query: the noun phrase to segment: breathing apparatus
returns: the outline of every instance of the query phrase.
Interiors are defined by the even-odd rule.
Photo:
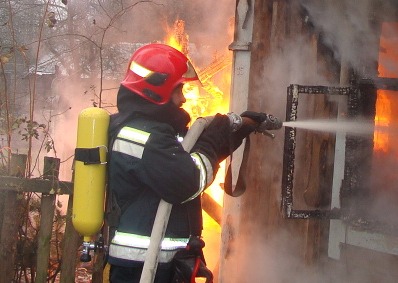
[[[94,242],[92,241],[94,237],[102,227],[104,219],[104,207],[107,167],[106,169],[107,158],[109,115],[103,108],[91,107],[81,111],[78,117],[77,142],[75,153],[73,182],[74,184],[73,201],[72,222],[75,229],[79,234],[83,236],[83,250],[81,256],[81,261],[86,262],[91,261],[90,250],[95,250],[103,248],[103,241],[101,238]]]

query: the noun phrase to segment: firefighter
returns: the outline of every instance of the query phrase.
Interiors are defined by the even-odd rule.
[[[195,70],[185,55],[174,48],[161,44],[148,44],[138,49],[131,57],[125,77],[120,86],[117,96],[118,113],[111,116],[109,132],[110,145],[109,168],[109,187],[120,213],[120,220],[109,247],[110,283],[131,282],[139,282],[158,206],[161,198],[173,205],[159,256],[155,282],[185,282],[182,277],[191,275],[176,274],[176,270],[183,273],[183,268],[176,268],[176,257],[184,258],[190,255],[201,258],[201,272],[207,276],[202,250],[204,244],[201,238],[202,225],[201,204],[200,196],[204,189],[210,185],[219,167],[219,163],[234,151],[248,134],[253,131],[253,127],[242,128],[236,132],[232,132],[229,118],[225,115],[217,114],[201,135],[190,152],[185,152],[177,137],[184,137],[191,116],[181,108],[185,100],[182,90],[184,82],[199,80]]]

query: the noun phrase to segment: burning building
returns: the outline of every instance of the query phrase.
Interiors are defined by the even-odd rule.
[[[398,5],[396,0],[364,0],[360,1],[340,0],[282,0],[244,1],[236,0],[234,37],[229,47],[230,53],[217,54],[211,63],[197,68],[205,91],[198,94],[193,86],[187,94],[187,106],[193,117],[231,111],[237,113],[249,110],[270,113],[285,119],[285,129],[275,133],[275,139],[256,134],[251,135],[251,148],[246,173],[246,192],[239,197],[209,198],[207,192],[203,196],[204,209],[221,225],[221,247],[211,255],[207,254],[207,262],[216,261],[213,271],[218,283],[250,282],[395,282],[397,277],[398,251],[398,231],[396,215],[398,210],[398,190],[395,169],[398,163],[397,130],[398,55],[396,49],[398,41]],[[172,30],[175,36],[169,43],[190,56],[194,51],[184,30],[184,21],[178,20]],[[220,92],[213,78],[231,67],[231,95]],[[243,152],[239,149],[232,157],[232,183],[236,184]],[[207,0],[210,9],[215,3]],[[216,186],[222,181],[216,180]]]
[[[230,110],[237,112],[248,109],[261,112],[269,112],[285,119],[285,131],[277,133],[274,140],[257,135],[253,135],[246,179],[247,192],[239,198],[224,197],[219,282],[328,282],[334,280],[341,282],[395,282],[397,277],[398,251],[398,235],[396,215],[398,208],[398,194],[395,169],[397,164],[396,133],[397,120],[398,60],[396,50],[398,35],[398,5],[396,1],[329,1],[237,1],[234,42],[228,47],[234,53]],[[299,126],[301,121],[307,121],[306,126]],[[232,162],[236,172],[240,166]]]
[[[217,262],[214,272],[218,282],[322,282],[334,279],[340,282],[395,282],[398,250],[398,222],[395,216],[398,211],[398,190],[395,170],[397,163],[397,128],[398,55],[396,49],[398,38],[398,5],[393,1],[323,1],[236,1],[234,38],[228,49],[234,54],[232,60],[228,54],[216,56],[211,64],[198,68],[204,91],[200,93],[192,86],[187,91],[187,110],[195,117],[230,111],[240,113],[247,109],[255,111],[271,113],[285,118],[285,131],[278,131],[273,139],[253,134],[246,179],[247,187],[245,194],[238,198],[227,196],[217,204],[205,193],[203,197],[205,208],[221,226],[221,255],[211,253],[211,260]],[[165,41],[189,56],[189,38],[184,29],[184,21],[178,20],[172,30],[173,36]],[[211,80],[214,75],[230,66],[232,61],[231,97],[223,97]],[[239,169],[243,150],[238,150],[231,162],[235,184]]]

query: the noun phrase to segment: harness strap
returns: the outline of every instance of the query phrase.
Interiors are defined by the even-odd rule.
[[[76,148],[75,151],[75,160],[79,161],[84,162],[85,165],[100,164],[106,164],[106,159],[105,161],[101,161],[101,156],[100,152],[102,147],[107,153],[107,147],[105,146],[97,146],[99,147],[91,148]]]

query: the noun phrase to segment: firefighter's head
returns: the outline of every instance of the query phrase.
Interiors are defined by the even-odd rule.
[[[173,92],[178,91],[184,82],[198,80],[198,77],[193,67],[187,57],[179,51],[165,44],[148,44],[138,49],[132,56],[129,63],[125,78],[121,83],[124,87],[153,103],[159,105],[165,104],[171,100]]]

